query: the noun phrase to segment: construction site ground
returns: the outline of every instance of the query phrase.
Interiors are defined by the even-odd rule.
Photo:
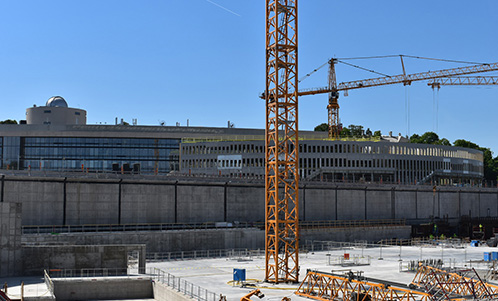
[[[469,243],[464,245],[409,246],[371,247],[348,247],[332,249],[327,251],[301,252],[299,257],[300,263],[300,280],[303,280],[308,269],[326,272],[342,273],[349,270],[354,272],[363,270],[363,276],[393,282],[409,284],[416,273],[407,271],[411,263],[423,260],[430,260],[437,261],[442,259],[444,263],[443,269],[456,266],[462,268],[475,267],[483,278],[487,270],[493,263],[483,261],[484,252],[498,251],[498,248],[484,247],[471,247]],[[259,288],[266,296],[261,299],[252,296],[252,300],[280,300],[284,297],[289,297],[293,300],[308,300],[293,294],[299,285],[293,284],[274,284],[264,282],[265,264],[263,255],[253,257],[242,257],[207,259],[147,262],[147,271],[151,272],[156,268],[213,292],[227,296],[227,300],[238,300],[255,288]],[[21,282],[25,282],[24,293],[28,297],[45,296],[49,294],[42,277],[18,277],[0,279],[0,284],[8,283],[8,294],[14,298],[19,298],[21,294]],[[240,283],[233,282],[233,275],[234,269],[245,269],[247,281],[245,287]],[[344,254],[349,254],[349,260],[344,260]],[[498,283],[490,279],[490,283]]]
[[[413,280],[415,272],[407,272],[410,261],[443,259],[444,263],[443,269],[448,266],[467,267],[474,267],[479,270],[488,268],[491,263],[483,261],[483,252],[498,251],[498,248],[482,247],[470,247],[470,244],[455,246],[448,245],[428,246],[416,246],[360,248],[344,248],[327,251],[321,251],[301,253],[299,257],[301,270],[300,275],[300,280],[304,279],[307,269],[329,272],[333,271],[340,273],[347,270],[362,271],[364,276],[407,285]],[[279,284],[277,285],[263,282],[265,270],[264,256],[255,257],[212,259],[189,261],[148,262],[148,267],[155,267],[214,292],[226,295],[228,300],[238,300],[255,288],[259,288],[266,296],[261,299],[252,296],[252,300],[280,300],[284,297],[289,297],[293,300],[310,300],[293,294],[299,285]],[[255,286],[240,287],[241,285],[233,282],[233,268],[246,269],[247,283]],[[340,263],[339,258],[344,258],[345,253],[349,254],[350,260],[345,260],[343,265],[332,265],[332,263]],[[367,264],[370,256],[370,265],[352,265],[355,257],[361,263]]]

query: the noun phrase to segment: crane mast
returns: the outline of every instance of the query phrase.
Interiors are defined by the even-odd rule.
[[[337,86],[335,68],[335,62],[333,58],[329,62],[329,75],[328,82],[329,84],[328,89],[330,90],[329,95],[329,103],[327,107],[328,113],[329,134],[329,138],[334,139],[339,138],[340,131],[339,124],[339,106],[338,102],[339,94],[337,90]]]
[[[297,0],[266,0],[266,91],[265,95],[266,105],[265,156],[265,281],[274,283],[287,282],[298,282],[299,274],[298,252],[299,248],[298,240],[299,236],[298,183],[299,179],[298,166],[298,77]]]

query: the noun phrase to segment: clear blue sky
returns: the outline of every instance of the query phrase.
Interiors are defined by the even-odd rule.
[[[265,0],[5,0],[0,2],[0,119],[24,119],[25,109],[35,104],[44,105],[48,97],[62,95],[72,107],[87,109],[89,124],[102,123],[112,124],[116,116],[130,122],[135,117],[141,125],[158,125],[161,120],[168,125],[185,124],[188,118],[191,126],[226,126],[228,119],[238,127],[263,128],[265,121],[264,103],[258,97],[265,85]],[[497,62],[498,36],[498,1],[366,1],[301,0],[299,4],[299,73],[301,77],[333,57],[347,57],[400,54],[479,62]],[[437,95],[423,83],[415,83],[408,87],[398,85],[350,91],[349,96],[340,98],[340,117],[344,125],[357,124],[385,133],[420,134],[435,129],[433,101],[439,102],[438,134],[452,142],[460,137],[498,151],[498,141],[496,131],[498,104],[498,87],[443,87]],[[311,130],[316,125],[327,121],[327,95],[300,97],[300,129]],[[399,58],[351,62],[390,75],[402,73]],[[405,65],[408,73],[457,67],[458,64],[429,62],[407,59]],[[339,82],[373,77],[377,76],[339,64],[336,71]],[[326,67],[301,83],[300,88],[323,86],[327,84]],[[406,101],[410,103],[409,131],[406,115]]]

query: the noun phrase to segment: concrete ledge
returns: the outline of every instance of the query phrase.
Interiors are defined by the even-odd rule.
[[[369,242],[377,242],[383,239],[397,238],[400,239],[409,239],[411,235],[411,226],[381,226],[377,227],[364,227],[344,228],[322,229],[320,231],[312,230],[301,230],[300,233],[301,241],[304,242],[308,240],[337,241],[346,242],[353,242],[357,240],[365,240]]]
[[[113,300],[124,299],[144,299],[153,298],[152,281],[150,278],[125,278],[118,277],[114,278],[89,278],[63,279],[52,279],[54,286],[54,294],[57,300],[104,300],[109,299]]]

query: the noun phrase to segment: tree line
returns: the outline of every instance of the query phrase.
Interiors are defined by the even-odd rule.
[[[458,139],[453,142],[453,145],[447,138],[440,138],[435,132],[427,132],[422,135],[414,134],[409,138],[410,143],[430,144],[463,147],[483,151],[484,177],[486,181],[498,181],[498,156],[493,158],[493,153],[490,148],[482,147],[477,144],[467,140],[462,139]],[[380,130],[373,132],[368,128],[365,131],[363,126],[359,125],[350,125],[347,127],[342,129],[340,133],[340,137],[349,138],[360,138],[381,137],[381,132]],[[314,131],[328,131],[328,124],[323,123],[315,127]]]

